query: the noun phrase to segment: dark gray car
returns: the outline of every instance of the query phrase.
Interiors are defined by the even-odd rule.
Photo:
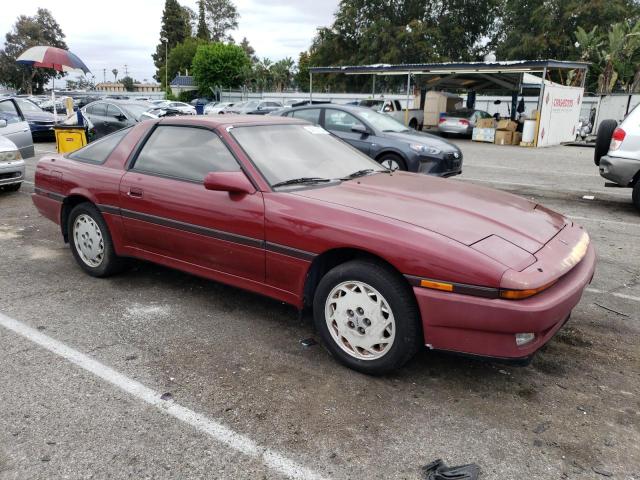
[[[298,107],[275,112],[271,115],[287,116],[302,119],[323,127],[388,168],[441,176],[449,176],[461,174],[463,157],[459,148],[439,137],[410,129],[392,118],[367,108],[353,106],[326,104],[327,105]]]
[[[151,109],[152,105],[142,102],[105,99],[91,103],[82,109],[83,114],[93,125],[96,139],[110,134],[118,130],[131,126],[135,124],[143,119],[142,114]]]

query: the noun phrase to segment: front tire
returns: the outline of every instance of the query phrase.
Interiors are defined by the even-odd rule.
[[[418,308],[411,288],[398,273],[389,267],[373,261],[353,260],[337,266],[328,272],[321,280],[314,297],[314,324],[329,352],[339,361],[350,368],[366,374],[379,375],[398,369],[414,356],[423,342]]]
[[[69,214],[67,229],[69,242],[73,256],[82,269],[90,275],[96,277],[106,277],[114,274],[122,270],[124,266],[124,260],[116,255],[108,227],[102,216],[95,206],[89,203],[83,203],[74,207]]]
[[[406,171],[407,167],[403,159],[397,155],[393,154],[383,154],[377,161],[384,167],[392,171],[400,170],[402,171]]]

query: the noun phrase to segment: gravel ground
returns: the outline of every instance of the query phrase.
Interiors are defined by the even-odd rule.
[[[170,393],[174,402],[238,433],[304,467],[322,478],[377,479],[422,479],[421,467],[439,457],[451,465],[475,462],[482,468],[481,479],[640,479],[640,214],[632,208],[629,190],[604,188],[588,148],[558,147],[536,150],[458,141],[465,155],[464,175],[452,181],[476,182],[530,197],[584,224],[596,245],[599,259],[596,275],[568,324],[527,367],[512,367],[424,350],[401,372],[381,378],[366,377],[337,365],[320,345],[304,348],[299,340],[317,336],[308,321],[299,322],[294,308],[269,299],[147,263],[136,263],[130,271],[107,280],[93,279],[78,269],[56,226],[39,216],[29,198],[34,186],[27,182],[19,193],[0,193],[0,311],[159,393]],[[279,478],[295,469],[265,465],[265,455],[248,455],[129,393],[0,325],[0,479],[115,478]],[[28,160],[28,179],[32,181],[36,158]],[[50,144],[37,144],[38,155],[55,148]]]

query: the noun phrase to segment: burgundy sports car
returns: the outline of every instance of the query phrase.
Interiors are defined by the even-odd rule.
[[[391,172],[321,128],[293,118],[226,116],[222,117],[174,117],[146,121],[106,137],[71,154],[44,156],[37,164],[33,201],[42,214],[58,224],[78,264],[90,275],[104,277],[122,270],[127,256],[151,261],[276,298],[300,308],[312,307],[316,327],[329,351],[347,366],[366,373],[383,373],[403,366],[423,345],[435,349],[525,362],[563,326],[594,274],[595,254],[586,231],[572,221],[533,202],[512,195],[458,181],[402,172]]]

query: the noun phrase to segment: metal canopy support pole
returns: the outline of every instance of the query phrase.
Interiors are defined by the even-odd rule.
[[[542,82],[539,91],[539,95],[537,107],[537,113],[536,126],[535,133],[534,144],[537,148],[539,130],[540,126],[541,112],[543,101],[545,86],[545,81],[547,73],[547,67],[545,66],[543,70]]]
[[[309,103],[312,104],[312,100],[313,82],[313,74],[310,70],[309,75],[309,80],[310,84],[309,89]]]
[[[409,109],[410,87],[410,80],[411,72],[408,72],[407,77],[407,94],[405,112],[405,126],[408,126],[409,120],[408,121],[409,113]]]
[[[372,98],[375,98],[375,88],[376,78],[376,74],[374,73],[372,78]]]

